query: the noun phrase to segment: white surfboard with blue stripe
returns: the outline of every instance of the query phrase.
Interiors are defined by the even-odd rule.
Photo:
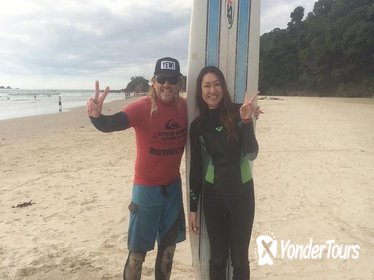
[[[247,89],[249,95],[255,93],[258,88],[259,46],[260,14],[260,0],[194,0],[191,19],[188,64],[187,99],[189,124],[197,115],[195,97],[196,79],[199,72],[204,66],[211,65],[219,67],[224,74],[230,93],[235,103],[242,103],[244,99],[244,93]],[[209,280],[209,245],[203,213],[199,211],[201,227],[199,236],[190,232],[192,257],[197,280]],[[189,144],[188,142],[186,160],[187,182],[186,195],[189,203],[189,185],[188,181],[189,167]],[[231,264],[228,262],[227,279],[232,279]]]

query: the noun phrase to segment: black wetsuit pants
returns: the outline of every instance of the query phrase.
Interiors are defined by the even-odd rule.
[[[233,280],[248,280],[250,276],[249,269],[249,258],[248,254],[255,209],[253,179],[249,182],[245,184],[249,187],[244,188],[244,191],[238,195],[221,195],[215,194],[210,191],[206,190],[203,196],[203,205],[210,244],[210,267],[209,271],[211,280],[226,280],[226,270],[229,253],[230,254],[233,270]]]

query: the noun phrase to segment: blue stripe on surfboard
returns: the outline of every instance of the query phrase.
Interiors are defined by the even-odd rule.
[[[206,65],[212,65],[218,67],[219,61],[219,50],[220,24],[221,18],[220,20],[221,10],[221,1],[215,0],[208,0],[208,7],[207,30],[207,35],[206,58]]]
[[[243,95],[247,87],[248,63],[249,54],[248,56],[249,47],[250,19],[251,0],[239,0],[238,7],[238,18],[237,39],[236,62],[236,77],[234,99],[235,103],[241,103],[245,100]]]
[[[215,66],[219,67],[219,46],[220,42],[221,10],[221,0],[207,0],[207,10],[206,37],[206,53],[205,65]],[[200,265],[205,265],[200,267],[201,279],[204,280],[209,280],[209,255],[207,260],[204,256],[206,246],[206,242],[210,241],[206,240],[203,246],[203,237],[208,238],[206,233],[204,232],[206,229],[203,223],[205,223],[205,218],[203,214],[203,198],[201,194],[200,213],[201,213],[200,220],[199,246],[198,248]]]

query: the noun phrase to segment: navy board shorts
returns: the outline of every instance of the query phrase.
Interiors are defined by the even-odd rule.
[[[168,185],[154,186],[133,185],[132,200],[129,206],[130,213],[130,217],[128,233],[128,250],[138,252],[146,252],[154,249],[155,241],[161,246],[166,246],[173,245],[186,239],[186,230],[181,185],[181,180],[180,179]]]

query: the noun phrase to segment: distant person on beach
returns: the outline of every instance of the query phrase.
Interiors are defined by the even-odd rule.
[[[60,95],[59,97],[59,101],[58,102],[59,108],[59,112],[62,112],[62,100]]]
[[[180,97],[181,85],[181,77],[179,61],[168,56],[157,60],[148,96],[142,97],[131,103],[121,111],[113,115],[102,115],[102,107],[109,90],[109,86],[100,94],[98,80],[96,84],[95,97],[88,100],[87,105],[88,115],[96,128],[104,133],[135,128],[137,153],[131,203],[129,204],[130,218],[128,233],[128,246],[129,254],[124,268],[123,279],[128,280],[137,280],[141,278],[142,265],[145,259],[147,252],[154,249],[155,242],[157,239],[158,249],[155,264],[155,280],[170,279],[171,272],[176,243],[183,241],[186,237],[184,212],[183,208],[180,171],[180,165],[187,137],[187,112],[185,99]]]
[[[202,199],[202,204],[210,246],[209,275],[210,280],[225,280],[228,258],[230,253],[233,270],[233,279],[240,280],[249,280],[249,259],[248,252],[254,216],[254,187],[251,171],[248,160],[253,160],[257,157],[258,145],[254,132],[252,120],[253,114],[257,117],[262,111],[257,111],[253,102],[258,93],[249,100],[245,93],[244,103],[240,105],[232,103],[223,74],[217,67],[209,66],[202,69],[198,76],[196,88],[196,104],[200,115],[191,123],[190,130],[191,157],[190,162],[190,227],[193,232],[199,233],[199,224],[197,218],[198,199]]]

